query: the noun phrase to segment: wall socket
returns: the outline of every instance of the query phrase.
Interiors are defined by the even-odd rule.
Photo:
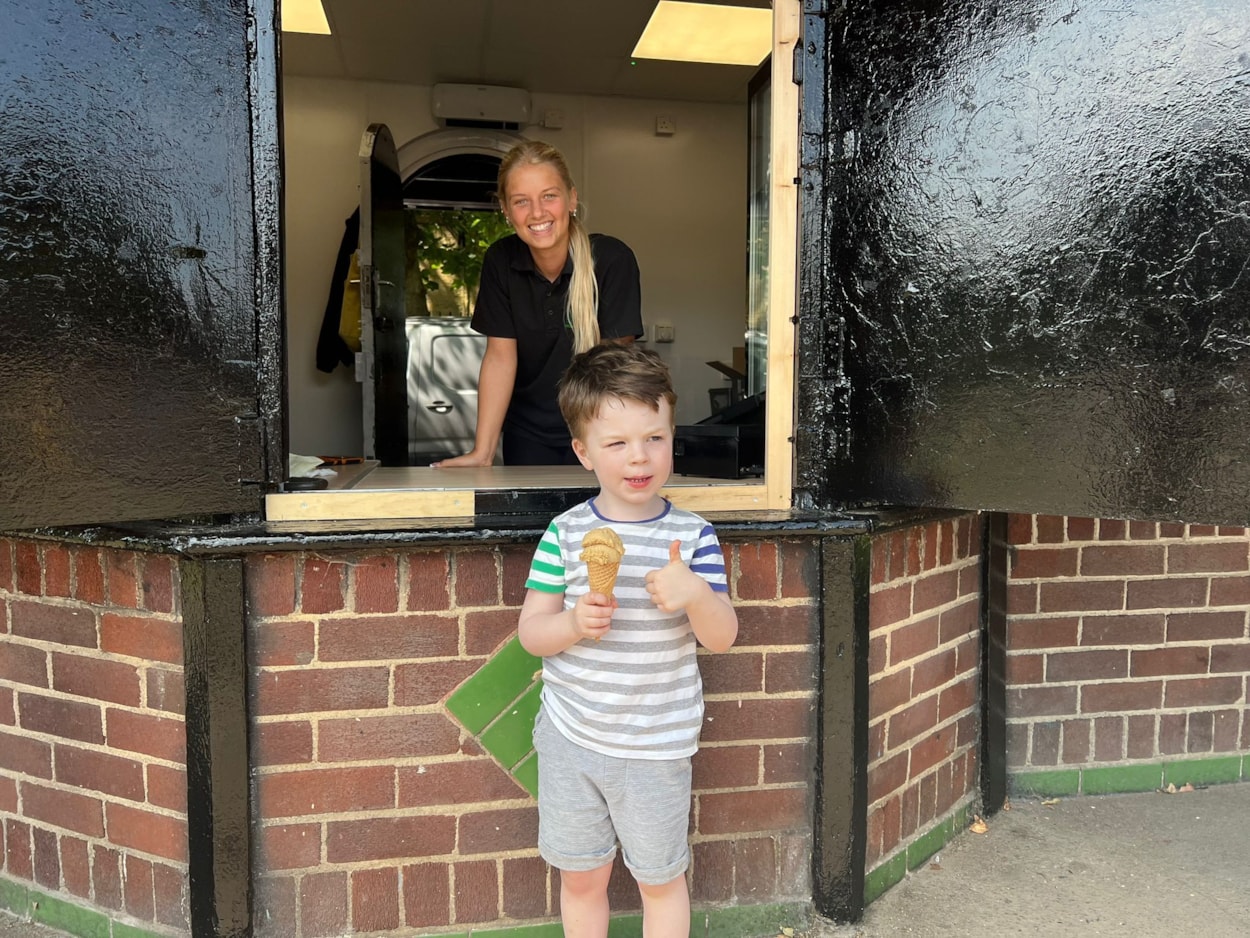
[[[657,116],[655,124],[655,134],[658,136],[666,136],[675,134],[675,119],[669,116]]]
[[[675,330],[674,325],[670,322],[662,322],[654,324],[654,341],[658,343],[672,343],[675,339]]]

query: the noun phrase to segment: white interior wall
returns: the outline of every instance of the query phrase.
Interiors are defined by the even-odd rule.
[[[653,346],[671,366],[679,398],[678,423],[693,423],[710,413],[707,388],[725,386],[725,380],[704,362],[731,359],[732,346],[742,345],[746,303],[746,107],[583,96],[534,95],[533,115],[540,120],[549,108],[564,112],[563,128],[522,127],[522,134],[547,140],[561,149],[576,180],[588,227],[626,240],[638,257],[642,279],[644,322],[672,322],[676,341]],[[289,77],[283,84],[285,187],[285,271],[290,445],[293,452],[310,455],[359,454],[362,448],[360,388],[349,368],[341,366],[328,375],[315,369],[315,350],[344,221],[358,204],[358,142],[369,122],[387,123],[398,146],[437,127],[429,113],[428,87]],[[671,137],[655,134],[656,116],[671,117],[677,130]]]

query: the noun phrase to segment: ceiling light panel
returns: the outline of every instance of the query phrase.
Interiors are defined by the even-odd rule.
[[[759,65],[771,50],[772,9],[660,0],[632,53],[635,58],[737,65]]]

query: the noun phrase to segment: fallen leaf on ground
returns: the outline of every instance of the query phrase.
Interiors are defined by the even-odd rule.
[[[1060,802],[1060,798],[1051,798],[1049,799],[1044,799],[1040,802],[1042,806],[1052,806]]]
[[[974,819],[969,828],[971,832],[979,834],[987,833],[989,829],[988,825],[980,815],[974,815]]]
[[[782,927],[780,931],[782,935],[786,938],[793,938],[795,933],[793,928],[789,927]]]
[[[1195,790],[1193,785],[1191,783],[1187,783],[1176,790],[1179,792],[1191,792]]]
[[[1011,811],[1011,804],[1009,799],[1004,799],[1002,807],[1002,811]]]

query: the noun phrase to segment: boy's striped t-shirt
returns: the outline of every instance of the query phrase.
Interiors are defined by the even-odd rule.
[[[564,595],[564,609],[569,609],[590,589],[586,564],[579,560],[583,536],[594,527],[612,526],[626,548],[614,592],[618,605],[609,631],[598,641],[584,639],[564,651],[543,659],[543,711],[568,738],[594,751],[618,757],[663,759],[688,757],[696,751],[703,714],[702,685],[696,658],[697,641],[684,611],[669,614],[656,608],[646,588],[645,575],[668,564],[671,541],[680,540],[682,560],[717,592],[728,592],[723,552],[712,526],[699,516],[668,504],[658,517],[640,522],[618,522],[598,515],[592,498],[552,520],[535,553],[526,587]]]

